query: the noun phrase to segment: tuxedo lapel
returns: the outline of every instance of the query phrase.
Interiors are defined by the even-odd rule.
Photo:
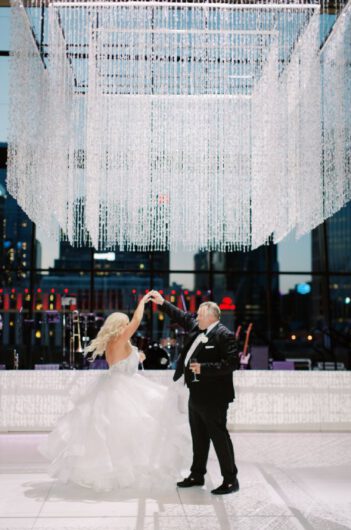
[[[207,334],[206,337],[207,341],[206,339],[205,341],[200,343],[200,344],[202,347],[203,348],[208,345],[211,340],[215,338],[216,332],[218,328],[218,326],[217,326]]]

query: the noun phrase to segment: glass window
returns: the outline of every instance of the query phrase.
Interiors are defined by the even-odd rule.
[[[142,273],[151,270],[153,260],[156,264],[159,258],[153,256],[155,255],[148,252],[124,252],[111,250],[105,251],[99,251],[93,250],[94,266],[95,270],[107,271],[111,270],[128,271],[133,271]],[[169,269],[169,263],[166,257],[166,264],[163,268]]]
[[[201,267],[196,265],[196,256],[199,254],[192,251],[176,251],[178,252],[171,251],[170,254],[169,264],[169,268],[172,270],[186,271],[201,270]]]
[[[311,270],[312,262],[312,251],[311,234],[307,234],[298,239],[295,238],[295,234],[291,233],[284,238],[277,246],[278,252],[278,263],[280,272],[308,272]]]
[[[63,251],[57,238],[51,237],[46,233],[36,228],[37,254],[37,267],[42,269],[46,269],[55,267],[55,263],[59,268],[60,266],[60,262],[57,264],[57,260],[63,259],[62,253]],[[77,268],[77,263],[75,263],[76,266],[72,268]]]
[[[3,8],[3,6],[0,10],[0,51],[8,51],[10,47],[10,8]]]
[[[0,56],[0,77],[1,81],[0,86],[0,142],[6,142],[8,137],[8,117],[9,95],[9,58]],[[0,29],[0,35],[1,33],[1,27]],[[1,7],[0,12],[1,14]]]
[[[227,271],[229,270],[235,272],[241,271],[254,272],[262,272],[267,270],[269,259],[271,259],[273,269],[276,270],[277,266],[277,247],[273,245],[268,246],[262,246],[257,249],[251,251],[221,252],[212,252],[212,259],[213,269],[216,271]]]
[[[254,328],[256,339],[267,341],[267,276],[263,274],[261,275],[253,275],[244,273],[235,275],[230,272],[223,274],[215,274],[213,281],[213,300],[220,306],[222,313],[222,322],[235,333],[240,325],[243,332],[251,322]]]
[[[28,358],[26,350],[26,345],[31,322],[31,308],[32,300],[30,292],[30,278],[29,274],[22,271],[11,272],[6,271],[1,273],[0,278],[0,364],[5,365],[9,369],[15,368],[17,362],[19,368],[26,368],[28,365]]]
[[[328,256],[329,260],[329,270],[332,272],[351,272],[351,202],[350,202],[327,221]]]
[[[351,276],[338,276],[330,276],[330,297],[331,307],[332,325],[335,331],[340,334],[345,336],[345,337],[349,342],[351,338]]]
[[[308,369],[316,368],[325,358],[325,352],[321,343],[321,335],[320,331],[323,327],[327,317],[326,313],[324,289],[325,283],[325,277],[314,274],[309,281],[305,282],[302,274],[300,277],[296,276],[297,282],[286,291],[279,288],[277,296],[273,296],[272,301],[273,308],[272,316],[274,320],[273,331],[273,341],[271,352],[273,360],[294,360],[295,368]],[[288,281],[291,281],[291,277],[287,278],[281,274],[276,280],[278,284],[286,285]]]

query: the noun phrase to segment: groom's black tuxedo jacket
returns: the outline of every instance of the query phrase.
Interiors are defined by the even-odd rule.
[[[184,374],[186,383],[189,388],[191,398],[195,401],[203,403],[228,403],[234,400],[233,371],[239,367],[239,360],[237,343],[234,334],[227,328],[219,322],[207,335],[208,342],[201,342],[194,351],[193,355],[201,365],[201,372],[198,378],[200,382],[193,383],[193,374],[189,368],[190,363],[184,368],[184,361],[187,353],[196,337],[201,333],[193,314],[182,311],[165,300],[161,308],[169,317],[189,332],[186,338],[184,347],[178,359],[173,380],[178,380]]]

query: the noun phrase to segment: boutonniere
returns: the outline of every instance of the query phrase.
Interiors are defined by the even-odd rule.
[[[201,337],[201,343],[207,343],[209,339],[208,338],[204,333]]]

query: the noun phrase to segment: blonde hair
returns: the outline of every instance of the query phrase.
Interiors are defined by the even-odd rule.
[[[210,313],[219,320],[220,320],[221,316],[221,311],[218,305],[214,302],[210,301],[206,301],[206,302],[201,303],[199,307],[206,307],[208,313],[209,312]]]
[[[117,337],[125,326],[129,322],[129,318],[126,314],[119,312],[114,312],[108,316],[103,325],[99,331],[96,338],[92,340],[88,347],[84,350],[84,355],[88,355],[89,353],[93,352],[91,358],[92,362],[99,355],[103,355],[106,349],[107,345],[109,341],[112,337]]]

